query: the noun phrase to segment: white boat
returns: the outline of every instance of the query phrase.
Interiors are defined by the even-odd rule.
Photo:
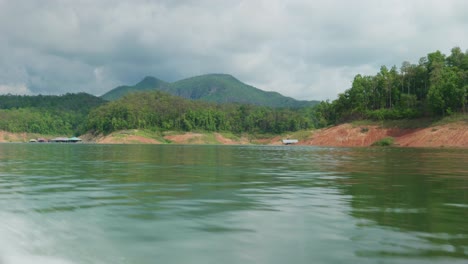
[[[286,145],[292,144],[294,144],[298,143],[298,140],[297,139],[284,139],[283,138],[282,143]]]

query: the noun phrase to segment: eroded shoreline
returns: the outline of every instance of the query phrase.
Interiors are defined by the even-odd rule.
[[[226,134],[214,132],[170,132],[163,134],[158,137],[147,133],[141,133],[137,130],[131,130],[115,132],[109,135],[96,135],[87,134],[81,136],[85,143],[110,144],[207,144],[234,145],[282,145],[281,139],[289,137],[294,138],[299,135],[299,143],[295,145],[311,146],[352,147],[362,147],[371,146],[373,143],[386,137],[392,137],[394,141],[394,146],[407,147],[445,147],[468,148],[468,124],[465,122],[455,122],[447,124],[422,128],[385,128],[374,125],[362,125],[344,124],[322,129],[306,131],[301,131],[300,134],[294,133],[261,137],[254,137],[250,135],[235,136],[231,134]],[[32,138],[39,135],[27,133],[15,133],[0,131],[0,143],[9,142],[27,142]]]

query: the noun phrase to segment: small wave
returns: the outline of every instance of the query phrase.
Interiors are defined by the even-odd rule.
[[[73,264],[73,262],[57,258],[45,256],[23,255],[19,256],[13,255],[8,255],[6,256],[2,256],[0,259],[0,264]]]
[[[13,214],[1,213],[0,216],[0,264],[73,264],[74,262],[55,255],[54,257],[53,252],[54,245],[51,234],[47,235],[43,233],[39,226],[35,226],[34,223],[29,220],[18,215]]]

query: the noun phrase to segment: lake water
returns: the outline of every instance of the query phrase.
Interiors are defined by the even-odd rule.
[[[224,263],[468,263],[468,151],[459,149],[361,148],[332,148],[268,146],[101,145],[70,144],[0,144],[0,264],[49,263],[55,264],[70,263]]]

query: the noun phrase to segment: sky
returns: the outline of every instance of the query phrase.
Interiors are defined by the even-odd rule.
[[[241,81],[266,91],[276,91],[286,96],[302,100],[332,100],[351,86],[355,74],[375,75],[382,65],[400,67],[404,60],[417,64],[421,57],[438,50],[448,55],[453,47],[460,47],[464,52],[468,47],[468,0],[352,0],[328,0],[324,1],[302,0],[124,0],[0,0],[0,94],[57,94],[84,92],[99,96],[119,85],[133,85],[149,75],[170,82],[194,76],[211,73],[224,73],[232,75]]]

